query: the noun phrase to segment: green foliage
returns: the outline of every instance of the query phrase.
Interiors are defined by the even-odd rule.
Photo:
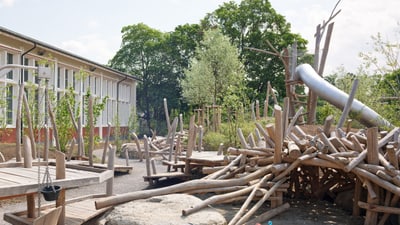
[[[204,147],[207,151],[217,151],[219,147],[220,144],[223,143],[225,147],[226,146],[228,137],[221,133],[209,131],[209,132],[206,133],[203,139]]]
[[[271,52],[275,52],[275,49],[279,52],[296,41],[300,52],[303,52],[306,48],[307,41],[297,34],[291,33],[290,28],[290,24],[286,22],[285,18],[274,10],[268,0],[244,0],[239,3],[232,1],[225,3],[213,12],[208,14],[202,21],[202,25],[207,28],[215,27],[219,27],[224,35],[230,38],[230,40],[239,50],[241,60],[245,66],[246,76],[248,79],[248,85],[249,89],[247,94],[249,99],[265,99],[267,84],[269,80],[272,86],[280,93],[280,97],[284,97],[285,90],[284,73],[284,67],[279,57],[247,49],[250,47]],[[270,42],[272,46],[267,43]]]
[[[228,39],[222,35],[218,29],[214,29],[205,32],[203,41],[200,44],[196,50],[196,57],[192,59],[191,64],[189,69],[185,71],[186,77],[183,81],[183,95],[190,104],[200,106],[207,104],[213,104],[220,105],[224,103],[224,99],[228,96],[236,95],[238,99],[243,91],[244,73],[242,65],[238,58],[238,53],[235,47],[231,45]]]
[[[56,124],[58,132],[60,147],[62,152],[66,152],[66,147],[67,143],[71,140],[74,133],[73,125],[69,111],[69,107],[73,108],[76,104],[75,96],[74,91],[71,87],[64,95],[59,97],[61,98],[57,101],[55,109],[55,116]]]

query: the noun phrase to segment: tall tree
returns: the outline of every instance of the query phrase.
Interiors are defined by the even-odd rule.
[[[224,4],[219,8],[206,16],[201,24],[206,27],[212,27],[216,26],[220,27],[224,35],[228,36],[232,42],[239,48],[241,59],[245,66],[248,80],[248,86],[251,91],[248,95],[252,99],[265,99],[267,83],[269,80],[282,98],[285,92],[284,73],[284,67],[280,59],[275,56],[250,50],[247,47],[255,48],[272,52],[276,50],[280,51],[297,41],[299,52],[305,49],[307,41],[297,34],[291,33],[290,28],[290,24],[286,22],[285,18],[274,10],[268,0],[243,0],[239,5],[232,1]]]
[[[137,92],[138,96],[138,111],[144,112],[144,118],[147,122],[147,128],[151,130],[151,115],[154,111],[154,103],[152,98],[154,95],[152,87],[157,85],[161,79],[158,75],[163,52],[162,51],[162,44],[165,39],[165,35],[160,31],[153,29],[142,23],[126,26],[122,28],[122,42],[121,47],[109,63],[111,67],[137,76],[141,78],[142,82],[139,83]]]
[[[186,77],[183,81],[183,95],[190,104],[201,106],[205,104],[214,104],[219,105],[223,104],[225,98],[229,95],[236,95],[240,96],[240,93],[243,89],[244,83],[244,75],[243,66],[238,57],[238,53],[236,47],[232,46],[228,38],[223,35],[222,34],[219,29],[213,29],[205,32],[204,37],[200,44],[196,49],[196,56],[192,58],[190,66],[188,70],[186,70]]]
[[[139,24],[127,26],[122,29],[122,43],[120,49],[109,63],[111,67],[138,76],[143,80],[139,83],[137,92],[138,100],[138,112],[143,112],[143,117],[147,122],[147,129],[141,132],[148,133],[150,129],[155,129],[158,131],[165,131],[164,127],[165,123],[165,116],[163,108],[163,98],[167,98],[169,106],[176,109],[184,107],[181,100],[181,80],[184,76],[183,70],[188,67],[189,59],[194,53],[195,47],[201,36],[200,25],[188,25],[178,26],[173,32],[167,33],[163,33],[157,30],[153,29],[142,23]]]

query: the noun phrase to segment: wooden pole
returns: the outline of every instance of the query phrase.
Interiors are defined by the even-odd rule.
[[[34,134],[33,127],[30,110],[28,100],[26,95],[24,91],[23,93],[23,99],[25,115],[27,122],[28,126],[28,130],[29,134],[31,147],[32,151],[31,152],[33,159],[36,159],[37,154],[36,151],[36,147],[35,138]]]
[[[60,151],[56,151],[56,179],[64,179],[66,178],[66,174],[65,167],[66,169],[65,158],[65,154]],[[58,221],[58,225],[64,225],[65,223],[65,202],[66,198],[65,193],[66,195],[66,190],[62,188],[56,201],[56,207],[62,206],[62,210]]]
[[[108,123],[107,132],[106,139],[105,137],[105,142],[103,148],[102,160],[101,163],[104,164],[105,162],[107,150],[109,144],[109,140],[111,132],[111,123]]]
[[[94,142],[94,124],[93,105],[93,100],[94,102],[93,96],[89,96],[88,109],[88,113],[89,121],[88,119],[89,127],[89,144],[88,148],[89,164],[91,166],[93,166],[93,160]]]
[[[166,119],[168,131],[170,131],[171,127],[168,108],[167,101],[167,99],[165,98],[163,99],[164,107],[164,108]]]
[[[113,148],[110,144],[109,147],[108,158],[107,165],[107,169],[110,170],[114,171],[114,167],[115,152],[115,148]],[[111,178],[107,180],[106,185],[106,195],[108,196],[112,196],[113,194],[113,189],[114,177],[111,177]]]
[[[357,79],[355,79],[353,83],[352,88],[350,94],[348,98],[345,106],[342,113],[337,125],[337,128],[341,128],[343,125],[349,113],[355,96],[358,86],[359,80]]]
[[[16,160],[17,162],[21,162],[22,159],[21,154],[21,144],[22,136],[21,138],[22,132],[21,123],[22,117],[21,119],[22,109],[22,101],[23,97],[24,85],[22,82],[19,87],[19,92],[17,105],[16,124]]]

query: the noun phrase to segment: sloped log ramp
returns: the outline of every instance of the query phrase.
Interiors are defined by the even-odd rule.
[[[95,205],[96,198],[91,198],[79,200],[83,198],[77,198],[79,199],[74,199],[67,202],[65,211],[66,211],[65,221],[65,225],[79,225],[84,224],[90,222],[90,223],[100,217],[109,210],[113,207],[108,207],[101,209],[96,210]],[[4,213],[4,220],[14,225],[32,225],[35,218],[27,218],[27,211],[20,211],[16,212]],[[46,206],[41,207],[41,215],[49,211],[55,207],[54,203]],[[39,211],[36,207],[35,212]]]

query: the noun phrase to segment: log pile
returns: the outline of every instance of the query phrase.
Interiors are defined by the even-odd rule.
[[[278,106],[274,106],[275,123],[264,125],[256,122],[255,135],[250,134],[246,139],[239,128],[238,135],[241,141],[241,148],[229,147],[227,151],[231,160],[229,164],[216,170],[208,169],[211,173],[201,179],[193,180],[167,187],[122,194],[97,201],[96,207],[101,208],[134,200],[173,193],[187,193],[191,194],[208,193],[215,193],[200,204],[187,209],[182,209],[182,216],[188,215],[210,205],[243,201],[242,206],[228,224],[253,224],[265,221],[289,208],[289,204],[284,202],[283,196],[295,197],[304,196],[322,198],[327,196],[333,199],[342,191],[354,189],[353,215],[361,215],[361,209],[365,210],[365,224],[384,224],[390,214],[400,214],[400,209],[396,206],[400,196],[399,143],[400,128],[395,128],[388,132],[384,131],[379,132],[378,128],[374,127],[356,131],[349,129],[331,128],[332,117],[328,117],[324,125],[318,128],[311,134],[295,123],[298,117],[302,112],[302,107],[289,122],[286,112]],[[254,214],[266,201],[270,202],[271,209],[255,218]],[[363,189],[367,194],[365,201],[362,197]]]

